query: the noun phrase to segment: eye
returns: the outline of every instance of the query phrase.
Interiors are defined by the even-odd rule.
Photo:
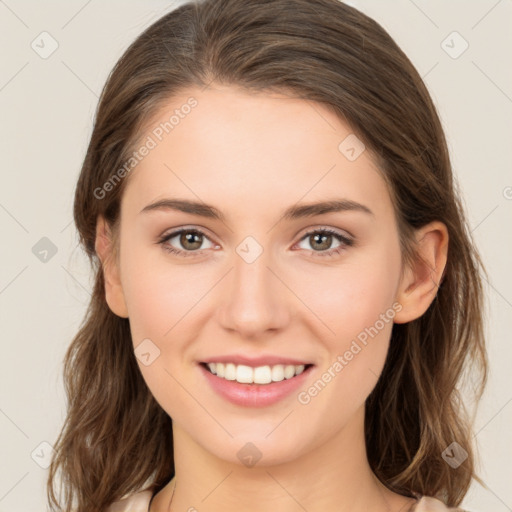
[[[188,229],[181,229],[163,236],[158,242],[163,246],[164,250],[174,254],[178,254],[181,256],[194,256],[198,251],[205,240],[210,240],[204,233],[199,230],[190,228]],[[169,244],[170,240],[177,238],[177,242],[185,249],[178,249]],[[210,248],[214,247],[214,244],[210,242],[211,246],[205,248]]]
[[[305,240],[313,246],[312,253],[313,255],[322,257],[327,256],[334,256],[343,252],[346,248],[354,245],[354,240],[331,229],[325,228],[308,232],[301,240]],[[332,244],[333,238],[339,241],[340,245],[330,250],[324,250],[329,248]]]
[[[215,246],[203,232],[197,229],[187,228],[183,228],[163,236],[157,243],[161,244],[165,251],[185,257],[194,256],[203,249],[214,248]],[[338,232],[328,228],[324,228],[307,232],[302,238],[301,242],[305,240],[310,243],[313,249],[309,249],[313,255],[322,257],[329,256],[334,256],[343,252],[346,248],[354,245],[354,239],[348,237]],[[183,249],[177,248],[169,243],[176,238],[177,242]],[[338,241],[339,245],[333,249],[327,250],[332,245],[333,239]],[[201,248],[202,245],[205,240],[209,241],[210,246]]]

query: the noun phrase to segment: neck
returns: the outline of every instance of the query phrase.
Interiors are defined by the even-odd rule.
[[[364,436],[364,407],[339,434],[301,456],[278,464],[264,465],[264,456],[255,466],[247,467],[242,464],[219,459],[201,447],[179,426],[173,423],[175,477],[153,500],[151,512],[167,512],[172,495],[171,510],[207,510],[213,512],[227,512],[243,510],[249,512],[260,512],[268,510],[278,510],[282,512],[296,512],[301,508],[305,510],[321,510],[325,512],[406,512],[416,500],[401,496],[390,491],[373,474],[367,460]]]

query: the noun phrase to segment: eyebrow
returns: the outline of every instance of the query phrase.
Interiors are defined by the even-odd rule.
[[[367,206],[351,200],[345,199],[334,199],[320,202],[305,204],[297,204],[290,207],[283,213],[280,220],[291,220],[316,216],[329,213],[349,211],[357,211],[376,216]],[[182,199],[161,199],[144,207],[140,213],[144,213],[157,210],[175,210],[207,218],[219,220],[225,222],[225,217],[223,213],[213,206],[200,202]]]

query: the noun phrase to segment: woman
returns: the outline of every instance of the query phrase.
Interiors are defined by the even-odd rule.
[[[49,470],[48,497],[57,510],[97,511],[244,510],[411,511],[450,510],[461,502],[475,476],[470,424],[458,396],[461,374],[469,366],[478,371],[477,399],[481,396],[487,371],[482,322],[481,260],[470,236],[455,186],[442,125],[423,82],[406,56],[377,22],[337,0],[212,0],[185,4],[159,20],[138,37],[115,66],[102,93],[91,139],[76,189],[74,213],[80,239],[94,266],[96,283],[87,315],[65,358],[65,376],[70,408]],[[52,490],[60,469],[65,494],[60,502]]]

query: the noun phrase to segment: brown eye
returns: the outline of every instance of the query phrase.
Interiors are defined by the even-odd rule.
[[[323,234],[317,233],[309,236],[309,240],[312,247],[316,250],[325,250],[329,249],[332,243],[333,239],[333,235],[329,234]]]
[[[202,235],[196,232],[182,232],[179,236],[179,241],[182,246],[183,247],[188,250],[195,250],[199,249],[202,244]]]
[[[306,240],[311,248],[303,247],[304,249],[312,251],[315,255],[322,256],[333,256],[341,252],[354,244],[354,240],[330,229],[321,229],[307,233],[306,233],[302,240]],[[332,249],[333,240],[338,241],[338,245]]]
[[[165,236],[158,241],[166,251],[183,256],[193,256],[201,250],[205,248],[201,246],[206,240],[210,242],[210,247],[205,247],[213,249],[214,245],[204,233],[195,229],[180,229],[182,230],[175,231]],[[169,243],[174,239],[178,240],[173,244]]]

